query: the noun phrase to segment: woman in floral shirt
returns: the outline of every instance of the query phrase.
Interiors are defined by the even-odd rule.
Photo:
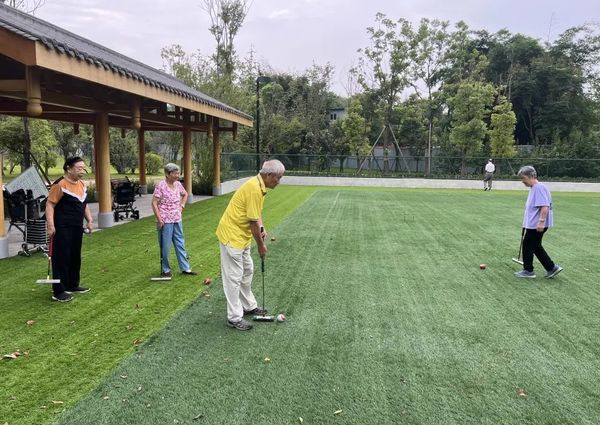
[[[157,228],[162,254],[162,277],[170,277],[172,274],[168,259],[170,251],[171,243],[173,243],[180,270],[184,275],[197,275],[197,273],[192,271],[188,260],[188,256],[185,249],[185,245],[182,222],[182,211],[185,207],[188,198],[188,194],[179,180],[180,172],[179,168],[176,164],[170,163],[165,165],[164,169],[165,173],[165,180],[160,182],[155,186],[152,203],[152,208],[157,221]]]

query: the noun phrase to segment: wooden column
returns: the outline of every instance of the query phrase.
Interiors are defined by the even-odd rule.
[[[112,199],[110,177],[109,131],[108,112],[96,112],[95,132],[95,138],[94,142],[96,158],[96,185],[97,199],[99,203],[99,210],[97,222],[99,228],[105,228],[112,227],[114,223],[114,219],[112,211]]]
[[[222,194],[221,182],[220,167],[221,158],[220,155],[221,149],[220,145],[219,132],[217,129],[213,129],[212,124],[212,118],[209,121],[209,136],[212,132],[213,154],[213,196],[218,196]]]
[[[138,155],[139,175],[140,193],[147,194],[146,164],[145,161],[145,134],[143,129],[138,129]]]
[[[8,241],[6,229],[5,224],[3,191],[1,189],[3,186],[3,178],[2,174],[3,168],[3,153],[0,152],[0,259],[8,257]]]
[[[183,129],[183,160],[184,186],[185,189],[188,193],[188,198],[187,203],[193,203],[192,184],[192,175],[193,177],[192,165],[191,128],[186,125]]]
[[[43,110],[41,104],[41,97],[40,76],[39,69],[31,66],[26,66],[26,72],[27,104],[27,112],[29,116],[33,117],[37,117],[42,115]]]

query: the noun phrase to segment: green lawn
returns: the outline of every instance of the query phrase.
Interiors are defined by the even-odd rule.
[[[546,250],[566,270],[555,279],[518,280],[511,275],[518,267],[509,260],[518,253],[521,217],[526,192],[435,190],[378,190],[281,187],[268,195],[265,218],[273,236],[266,269],[267,308],[289,315],[286,323],[258,323],[251,333],[236,332],[225,327],[225,302],[218,279],[204,296],[199,282],[178,276],[171,284],[156,285],[146,281],[155,269],[155,235],[148,219],[94,234],[85,243],[84,274],[93,291],[64,306],[48,302],[49,290],[31,283],[43,273],[43,259],[11,259],[0,262],[5,297],[0,301],[0,346],[3,352],[28,351],[30,355],[0,362],[0,423],[22,424],[104,424],[296,424],[303,424],[491,423],[595,424],[600,416],[600,319],[596,313],[600,298],[597,267],[599,195],[554,193],[556,227],[545,236]],[[191,206],[184,225],[194,267],[216,277],[218,254],[213,230],[229,197],[223,197]],[[260,274],[255,275],[255,292],[260,296]]]

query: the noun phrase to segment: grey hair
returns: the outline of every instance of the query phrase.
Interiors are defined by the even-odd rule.
[[[537,177],[537,173],[534,167],[529,165],[521,167],[517,174],[517,176],[521,177],[524,176],[532,178],[536,178]]]
[[[168,163],[164,166],[164,170],[165,174],[170,174],[171,172],[178,171],[180,170],[179,166],[173,163]]]
[[[260,174],[274,174],[281,175],[285,172],[285,168],[282,162],[276,159],[272,159],[274,160],[269,160],[264,162],[260,171]]]

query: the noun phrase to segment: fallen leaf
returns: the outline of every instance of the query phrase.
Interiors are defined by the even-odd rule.
[[[133,340],[133,345],[137,346],[138,345],[143,341],[139,338],[137,338]]]
[[[142,386],[139,386],[138,389],[138,391],[141,391],[142,390]]]
[[[297,418],[299,419],[299,423],[302,424],[303,424],[304,421],[302,417]]]
[[[204,417],[204,415],[202,414],[198,414],[197,416],[193,417],[193,420],[197,420],[205,418]]]
[[[64,404],[64,401],[57,400],[53,400],[50,402],[56,405],[60,405]]]
[[[105,396],[104,398],[103,396],[103,400],[108,400],[109,398],[109,396]]]
[[[210,285],[212,282],[212,278],[210,277],[205,277],[203,281],[203,284],[206,285]]]
[[[265,357],[264,360],[265,363],[269,363],[271,362],[271,358],[267,357]]]
[[[11,400],[16,400],[16,396],[12,395],[8,398]]]
[[[133,326],[131,325],[127,325],[126,327],[126,331],[127,329],[128,331],[133,329]]]
[[[2,357],[10,359],[15,359],[22,355],[21,354],[19,351],[14,352],[3,355],[5,356]]]
[[[119,376],[123,379],[127,379],[127,375],[121,375]]]
[[[520,397],[527,397],[527,393],[526,393],[525,389],[521,388],[517,388],[517,395]]]
[[[334,413],[334,415],[339,415],[344,411],[342,410],[336,410]]]
[[[33,320],[29,320],[25,323],[29,326],[30,326],[34,324],[36,322]]]

